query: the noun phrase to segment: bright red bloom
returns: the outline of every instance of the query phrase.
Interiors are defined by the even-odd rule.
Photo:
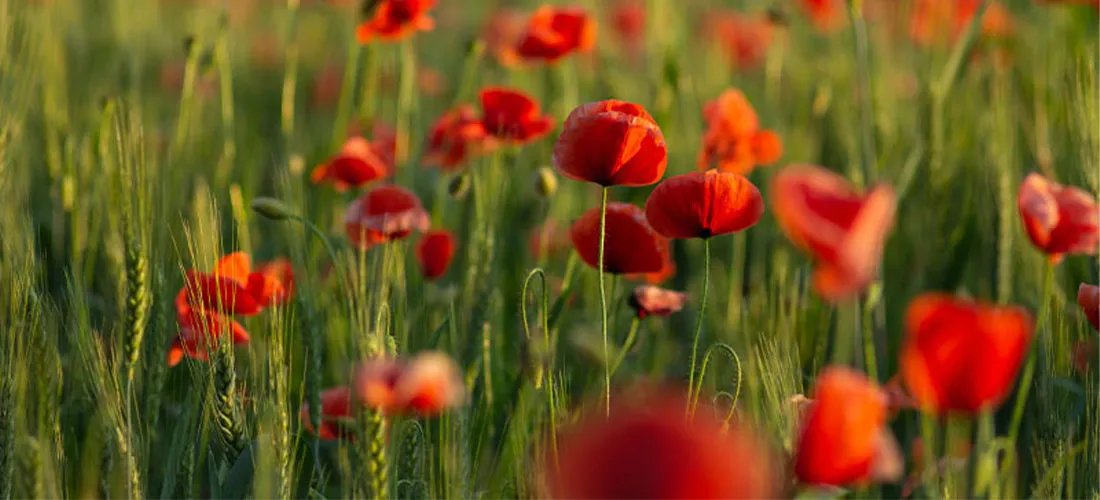
[[[668,499],[696,499],[775,498],[780,494],[776,458],[755,431],[735,420],[728,428],[713,417],[711,409],[701,409],[692,420],[684,415],[685,399],[678,394],[661,393],[647,396],[624,395],[614,398],[609,419],[601,412],[561,432],[558,447],[559,459],[555,468],[552,456],[545,458],[541,467],[549,498],[592,499],[625,498]]]
[[[895,479],[903,470],[898,464],[901,459],[896,442],[886,425],[887,415],[887,396],[880,387],[862,374],[845,367],[828,367],[819,374],[812,399],[805,403],[795,459],[795,473],[800,481],[807,484],[839,486],[881,480]]]
[[[606,187],[611,185],[638,186],[653,184],[663,177],[667,164],[667,148],[661,131],[651,116],[639,105],[617,100],[607,100],[584,104],[573,110],[567,118],[553,149],[553,165],[564,176],[577,180],[592,182]]]
[[[746,69],[755,68],[761,65],[765,59],[774,37],[775,29],[771,22],[761,17],[751,17],[734,12],[715,11],[707,13],[705,30],[727,54],[731,65],[739,69]]]
[[[434,230],[425,234],[417,245],[416,253],[423,275],[430,280],[437,279],[445,275],[454,257],[456,248],[455,239],[449,231],[443,230]]]
[[[1079,287],[1077,300],[1085,316],[1094,329],[1100,330],[1100,286],[1086,284],[1082,283]]]
[[[385,185],[374,188],[350,203],[345,213],[345,229],[350,241],[362,250],[372,245],[405,238],[414,230],[426,231],[430,224],[430,219],[417,196],[406,189],[393,185]]]
[[[185,286],[190,304],[200,309],[230,314],[253,315],[258,313],[265,307],[281,304],[288,298],[288,294],[279,276],[261,272],[252,272],[250,256],[242,252],[235,252],[224,257],[218,261],[212,273],[204,273],[192,270],[188,270]]]
[[[176,311],[179,332],[168,350],[167,360],[170,367],[179,364],[185,356],[202,361],[208,360],[210,349],[217,349],[217,342],[221,335],[227,333],[231,335],[232,341],[235,345],[243,345],[250,342],[250,336],[238,322],[214,312],[209,312],[191,307],[186,289],[181,289],[176,298]]]
[[[650,315],[661,316],[668,316],[681,310],[688,296],[684,293],[660,288],[655,286],[639,286],[634,289],[628,303],[636,312],[639,319],[643,319]]]
[[[782,141],[775,132],[761,128],[755,110],[741,92],[735,89],[727,89],[716,99],[706,104],[703,111],[703,115],[708,127],[703,137],[703,147],[698,156],[697,165],[700,170],[706,170],[714,166],[721,170],[748,175],[757,165],[767,165],[778,161],[782,154]]]
[[[671,251],[672,247],[670,240],[662,238],[662,251],[664,254],[664,261],[660,270],[654,272],[631,274],[624,276],[629,279],[639,280],[651,285],[659,285],[667,281],[676,275],[677,267]]]
[[[299,415],[305,429],[311,433],[317,433],[319,438],[326,440],[348,439],[352,437],[351,431],[346,426],[354,419],[352,395],[350,389],[344,385],[324,390],[321,394],[321,409],[320,432],[316,432],[310,420],[308,403],[303,403]]]
[[[1026,177],[1020,188],[1018,196],[1018,208],[1029,237],[1034,245],[1041,251],[1049,255],[1053,262],[1059,261],[1064,254],[1096,255],[1100,241],[1100,210],[1095,197],[1076,187],[1060,185],[1033,172]]]
[[[481,91],[480,96],[482,111],[482,123],[486,131],[495,137],[515,143],[524,143],[531,142],[545,135],[551,130],[553,123],[551,117],[542,114],[538,103],[529,96],[520,91],[512,89],[492,87]]]
[[[356,37],[359,42],[364,44],[376,39],[384,41],[394,41],[403,39],[418,31],[429,31],[434,29],[435,24],[433,19],[426,13],[435,6],[436,0],[381,0],[381,4],[376,7],[372,16],[360,24],[356,30]]]
[[[604,262],[603,271],[616,274],[650,273],[660,271],[664,266],[668,248],[668,240],[653,230],[646,221],[642,209],[627,203],[612,202],[607,205]],[[600,208],[596,207],[588,211],[573,223],[570,234],[575,249],[585,263],[594,268],[598,269],[600,217]]]
[[[389,414],[416,414],[422,416],[432,416],[465,403],[466,392],[461,373],[454,361],[448,355],[435,351],[421,353],[409,360],[397,360],[385,358],[371,360],[362,364],[356,369],[354,381],[354,396],[362,404]]]
[[[900,373],[909,391],[925,410],[941,413],[952,411],[975,413],[1000,405],[1013,387],[1013,383],[1030,346],[1033,334],[1033,319],[1023,309],[957,299],[948,295],[932,293],[920,296],[910,303],[906,314],[907,336],[899,356]]]
[[[647,221],[659,233],[669,238],[703,238],[743,231],[757,224],[764,211],[764,204],[758,189],[746,178],[738,174],[711,170],[704,172],[693,172],[672,177],[660,183],[653,191],[646,202],[645,209]]]
[[[515,49],[517,54],[521,59],[553,62],[575,52],[587,52],[594,46],[596,34],[596,23],[588,13],[579,8],[565,8],[543,5],[534,12],[527,22],[526,30]]]
[[[311,175],[311,181],[316,184],[324,182],[331,183],[336,190],[340,192],[346,191],[349,187],[358,188],[374,181],[386,178],[390,175],[390,168],[384,161],[382,156],[375,152],[371,143],[361,137],[351,137],[345,143],[339,154],[331,158],[327,162],[315,167]]]
[[[493,148],[493,141],[471,105],[461,105],[443,114],[429,129],[424,161],[424,165],[438,167],[445,171],[452,171],[462,167],[468,159],[486,152]]]
[[[894,191],[889,186],[879,185],[866,194],[860,193],[842,177],[821,167],[801,165],[786,168],[773,177],[771,191],[773,207],[777,221],[791,242],[811,254],[818,264],[814,277],[814,285],[818,294],[829,300],[839,300],[859,292],[873,280],[878,268],[886,238],[893,225],[896,202]]]

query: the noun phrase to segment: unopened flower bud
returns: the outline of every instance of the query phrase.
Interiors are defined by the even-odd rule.
[[[464,199],[469,190],[470,184],[469,176],[465,173],[462,173],[451,180],[448,186],[448,192],[451,197],[456,200],[460,200]]]
[[[547,167],[540,167],[536,173],[535,184],[535,190],[542,198],[549,198],[554,195],[558,187],[558,183],[557,176],[551,168]]]
[[[279,221],[291,218],[296,215],[293,210],[280,200],[269,197],[258,197],[253,200],[250,205],[253,211],[269,219]]]

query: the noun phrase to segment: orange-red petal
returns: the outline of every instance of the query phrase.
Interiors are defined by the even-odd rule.
[[[704,172],[694,172],[672,177],[660,183],[647,200],[645,209],[647,220],[658,233],[670,238],[703,238],[742,231],[756,224],[764,213],[764,204],[758,189],[746,178],[737,174],[711,170]]]
[[[416,246],[416,255],[424,277],[430,280],[437,279],[445,275],[455,255],[456,245],[454,237],[449,231],[441,229],[427,232]]]
[[[626,203],[613,202],[608,204],[606,218],[605,251],[603,267],[604,271],[616,274],[648,273],[660,271],[664,266],[667,249],[667,240],[653,230],[645,220],[643,211],[637,207]],[[583,261],[593,268],[599,268],[598,262],[600,234],[600,209],[597,207],[590,210],[576,220],[572,226],[570,234],[574,247]]]
[[[649,185],[661,179],[667,166],[667,150],[662,133],[648,113],[638,105],[621,101],[610,100],[584,104],[573,110],[567,119],[553,149],[553,163],[556,169],[567,177],[606,186],[616,185],[633,186]]]

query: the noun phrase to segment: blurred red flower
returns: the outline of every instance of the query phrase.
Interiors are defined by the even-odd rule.
[[[209,360],[209,350],[217,348],[217,342],[221,335],[228,333],[234,345],[244,345],[250,342],[250,335],[238,322],[215,312],[210,312],[200,309],[192,308],[188,301],[186,289],[181,289],[176,298],[176,309],[178,332],[169,349],[167,356],[168,366],[173,367],[180,363],[185,356],[202,361]]]
[[[1057,184],[1033,172],[1026,177],[1020,188],[1018,196],[1018,208],[1029,237],[1034,245],[1041,251],[1049,255],[1052,262],[1058,262],[1064,254],[1096,255],[1100,241],[1100,210],[1095,197],[1079,188]]]
[[[667,239],[655,232],[646,221],[642,209],[630,204],[617,202],[612,202],[607,205],[604,262],[603,271],[616,274],[652,273],[663,269],[668,251]],[[601,208],[597,207],[588,211],[574,222],[570,233],[574,248],[585,263],[594,268],[598,269]]]
[[[721,49],[726,53],[731,65],[738,69],[749,69],[758,67],[763,63],[775,35],[775,26],[764,17],[752,17],[735,12],[715,10],[706,13],[704,30],[708,39],[714,39]]]
[[[916,0],[910,18],[909,30],[911,38],[919,45],[933,45],[953,42],[961,35],[977,11],[982,0]],[[1009,10],[999,3],[994,2],[988,7],[982,20],[980,35],[990,38],[1004,38],[1012,35],[1015,30],[1015,22]]]
[[[705,238],[742,231],[756,224],[764,213],[764,204],[758,189],[746,178],[738,174],[710,170],[705,172],[693,172],[672,177],[658,184],[647,200],[645,210],[647,221],[659,233],[666,237],[682,239],[695,238]]]
[[[943,294],[931,293],[920,296],[910,303],[906,316],[907,334],[899,356],[900,373],[909,391],[924,410],[941,413],[952,411],[975,413],[1000,405],[1011,390],[1021,364],[1027,355],[1033,332],[1032,318],[1023,309],[962,300]]]
[[[310,419],[308,402],[303,404],[299,413],[303,425],[308,432],[317,434],[319,438],[326,440],[349,439],[353,437],[352,433],[348,428],[348,424],[352,422],[355,416],[352,411],[352,397],[350,389],[346,386],[339,386],[324,390],[321,394],[321,409],[320,432],[315,431]]]
[[[426,232],[416,247],[416,255],[424,277],[430,280],[435,280],[445,275],[455,255],[456,244],[453,236],[448,230],[440,229]]]
[[[390,167],[375,150],[374,146],[364,138],[356,136],[348,139],[344,144],[340,152],[324,163],[315,167],[311,174],[311,181],[316,184],[325,183],[331,184],[336,191],[343,192],[349,188],[358,188],[377,180],[384,179],[390,175]]]
[[[844,23],[844,0],[799,0],[800,6],[809,16],[816,29],[825,32],[833,31],[841,27]]]
[[[356,29],[356,37],[359,42],[364,44],[373,40],[394,41],[403,39],[418,31],[429,31],[434,29],[435,24],[432,18],[426,13],[436,5],[436,0],[381,0],[380,4],[376,6],[372,16],[368,19],[363,21]]]
[[[898,445],[887,425],[887,395],[880,387],[860,373],[845,367],[832,366],[824,369],[818,376],[812,399],[802,405],[801,427],[795,453],[795,473],[801,483],[839,486],[897,479],[903,471]]]
[[[278,276],[251,271],[251,258],[243,252],[236,252],[219,259],[212,273],[204,273],[192,270],[187,271],[185,288],[188,304],[204,310],[230,314],[252,315],[257,314],[265,307],[281,304],[289,297]]]
[[[1082,283],[1079,287],[1077,300],[1085,316],[1094,329],[1100,330],[1100,286],[1086,284]]]
[[[776,133],[770,130],[760,128],[755,110],[739,90],[731,88],[725,91],[716,99],[706,104],[702,112],[708,128],[703,137],[703,147],[699,154],[697,162],[699,170],[705,170],[714,166],[721,170],[748,175],[757,165],[766,165],[778,161],[782,154],[782,141]]]
[[[692,419],[685,416],[685,397],[666,392],[646,395],[621,395],[613,400],[609,419],[601,412],[563,430],[559,438],[559,459],[556,465],[552,457],[545,457],[540,470],[549,498],[589,499],[625,498],[670,499],[699,499],[776,498],[780,493],[778,482],[778,463],[763,439],[745,424],[735,421],[728,426],[713,418],[710,411],[700,411]]]
[[[486,131],[497,138],[518,144],[531,142],[549,133],[553,125],[552,117],[542,114],[538,103],[532,98],[521,91],[506,88],[492,87],[480,91],[480,99],[482,110],[482,123]]]
[[[618,0],[611,6],[611,25],[621,44],[629,55],[638,55],[644,46],[644,40],[646,24],[646,7],[643,1],[637,0]]]
[[[650,285],[635,287],[629,299],[629,304],[635,311],[639,319],[644,319],[648,316],[668,316],[681,310],[687,299],[687,295],[681,292],[665,289]]]
[[[549,258],[560,253],[568,250],[571,246],[569,234],[564,228],[560,227],[555,220],[548,218],[543,224],[533,229],[529,241],[529,250],[535,259]]]
[[[383,185],[369,191],[350,203],[345,213],[345,228],[350,241],[360,249],[365,249],[372,245],[405,238],[414,230],[425,231],[429,226],[430,220],[418,197],[410,191],[395,185]]]
[[[507,67],[518,63],[519,57],[516,51],[517,44],[524,33],[524,16],[521,12],[510,9],[504,9],[493,12],[482,31],[480,37],[484,41],[487,51],[494,56],[501,65]]]
[[[355,371],[353,387],[354,398],[362,404],[389,414],[414,414],[422,416],[433,416],[464,403],[466,399],[466,391],[460,369],[450,357],[439,351],[425,351],[408,360],[383,358],[373,359],[360,364]]]
[[[671,241],[663,237],[660,243],[664,255],[661,269],[654,272],[626,274],[625,277],[629,279],[639,280],[651,285],[659,285],[667,281],[676,275],[677,268],[672,253],[672,248]]]
[[[467,160],[491,150],[494,146],[493,141],[471,105],[461,105],[446,112],[432,125],[428,135],[424,161],[424,165],[437,167],[445,171],[452,171],[461,168]]]
[[[553,165],[563,175],[572,179],[591,182],[603,186],[621,185],[626,186],[640,186],[652,184],[660,180],[667,168],[667,148],[661,131],[651,116],[639,105],[617,100],[605,100],[582,105],[573,110],[567,118],[553,149]]]
[[[575,7],[559,7],[544,5],[536,10],[527,21],[526,29],[516,47],[516,53],[521,59],[554,62],[574,52],[588,52],[594,46],[596,35],[596,22],[585,10]]]
[[[842,177],[821,167],[801,165],[785,168],[773,177],[771,192],[773,208],[779,225],[792,243],[811,254],[818,264],[814,276],[814,285],[818,294],[828,300],[844,299],[863,290],[874,278],[880,262],[886,238],[893,225],[896,201],[893,189],[885,185],[876,186],[865,194],[860,193]]]

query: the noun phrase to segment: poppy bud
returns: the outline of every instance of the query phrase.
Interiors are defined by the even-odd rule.
[[[269,197],[259,197],[254,199],[250,205],[253,211],[271,220],[280,221],[296,217],[296,215],[293,210],[280,200]]]
[[[469,176],[464,173],[453,178],[448,185],[448,192],[451,197],[456,200],[461,200],[465,198],[469,190],[470,184]]]
[[[535,186],[536,191],[542,198],[549,198],[554,195],[558,187],[558,180],[552,169],[548,167],[540,167],[536,173]]]

